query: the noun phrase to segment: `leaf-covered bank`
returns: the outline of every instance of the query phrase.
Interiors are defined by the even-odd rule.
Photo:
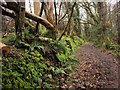
[[[54,40],[50,42],[45,42],[35,41],[30,43],[30,44],[26,41],[22,42],[24,41],[17,42],[16,46],[15,44],[11,42],[15,42],[15,38],[14,35],[11,35],[11,36],[4,38],[3,37],[3,42],[9,45],[11,44],[11,46],[12,50],[10,54],[3,56],[2,60],[1,58],[2,66],[2,82],[3,88],[54,88],[58,87],[57,88],[61,86],[63,82],[66,82],[66,77],[68,77],[73,74],[70,71],[76,68],[74,64],[78,61],[77,60],[73,54],[74,50],[79,46],[84,44],[86,42],[81,38],[77,37],[73,37],[73,39],[69,38],[70,37],[65,37],[60,41]]]

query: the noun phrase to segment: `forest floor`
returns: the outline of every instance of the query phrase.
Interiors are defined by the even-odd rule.
[[[109,52],[98,48],[94,47],[92,43],[89,43],[85,45],[77,49],[77,50],[75,54],[77,58],[79,61],[79,63],[75,66],[78,66],[77,70],[72,72],[74,72],[74,76],[73,74],[69,79],[74,81],[73,82],[72,85],[68,84],[65,85],[69,87],[86,88],[118,88],[118,83],[119,79],[118,74],[118,59]]]

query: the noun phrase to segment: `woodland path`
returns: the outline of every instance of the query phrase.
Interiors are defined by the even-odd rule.
[[[73,86],[73,87],[77,88],[81,87],[79,88],[118,88],[118,80],[119,82],[118,73],[118,59],[110,53],[106,51],[104,51],[98,48],[94,47],[92,43],[89,43],[77,49],[76,53],[75,54],[79,61],[79,64],[76,65],[80,68],[77,69],[72,77],[74,81]]]

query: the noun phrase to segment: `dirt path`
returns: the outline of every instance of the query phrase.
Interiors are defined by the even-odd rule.
[[[101,50],[101,49],[96,48],[91,44],[93,43],[89,43],[79,48],[76,52],[76,56],[79,60],[79,64],[77,64],[79,67],[76,71],[74,75],[71,77],[74,79],[74,83],[72,84],[76,87],[89,88],[118,88],[118,62],[116,58],[117,57],[115,57],[109,53]]]

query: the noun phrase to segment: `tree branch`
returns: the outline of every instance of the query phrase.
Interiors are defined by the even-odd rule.
[[[53,31],[54,30],[54,26],[48,21],[47,20],[36,15],[27,12],[25,12],[25,17],[29,18],[29,19],[31,19],[43,25],[48,29]],[[19,7],[18,7],[18,4],[16,2],[6,2],[7,3],[7,6],[4,7],[7,7],[9,9],[15,11],[17,13],[19,12]],[[4,6],[4,5],[3,6]]]
[[[44,6],[44,2],[42,2],[42,4],[39,16],[41,17],[43,12]],[[35,30],[37,34],[38,32],[39,23],[37,22]]]
[[[57,13],[56,4],[55,0],[54,0],[54,4],[55,12],[55,24],[57,27]]]
[[[58,40],[61,40],[62,36],[64,35],[67,30],[67,28],[70,22],[73,12],[74,8],[76,4],[76,2],[74,2],[74,6],[73,4],[72,8],[69,19],[68,18],[68,22],[64,30],[60,36]]]

